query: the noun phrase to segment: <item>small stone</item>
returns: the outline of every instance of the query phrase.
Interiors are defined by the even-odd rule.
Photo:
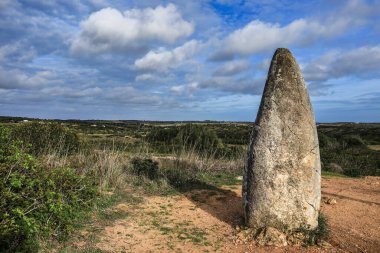
[[[288,236],[287,241],[292,245],[296,245],[300,246],[303,245],[305,239],[305,235],[304,234],[300,232],[295,232],[297,233],[293,233]]]
[[[325,202],[330,205],[335,205],[337,202],[334,198],[330,198]]]
[[[259,234],[256,238],[257,243],[262,246],[271,246],[280,247],[287,246],[287,242],[285,234],[272,227],[267,227],[269,228],[263,228]]]
[[[240,231],[240,228],[237,224],[235,228],[237,231]]]
[[[332,248],[332,245],[326,241],[324,240],[320,240],[322,241],[317,242],[317,245],[323,248]]]

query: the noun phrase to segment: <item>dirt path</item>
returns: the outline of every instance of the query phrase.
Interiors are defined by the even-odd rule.
[[[329,223],[331,227],[331,234],[330,243],[335,247],[340,248],[348,252],[380,252],[380,177],[367,177],[364,179],[328,178],[323,178],[322,185],[322,195],[323,199],[334,198],[338,203],[334,205],[322,204],[322,211],[329,219]]]
[[[369,177],[365,179],[351,179],[330,177],[323,178],[322,185],[323,201],[322,212],[328,217],[332,232],[329,242],[333,247],[327,248],[294,246],[282,248],[259,247],[251,243],[246,243],[239,241],[236,236],[237,231],[236,226],[241,225],[241,190],[240,186],[226,187],[216,190],[194,190],[181,195],[160,197],[156,196],[146,197],[144,202],[140,205],[120,204],[114,208],[128,212],[128,217],[117,220],[112,224],[103,228],[98,234],[97,248],[111,252],[380,252],[380,178]],[[332,199],[336,200],[337,204],[326,204]]]

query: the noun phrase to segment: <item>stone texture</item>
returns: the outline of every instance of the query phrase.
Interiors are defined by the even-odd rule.
[[[262,229],[256,238],[257,245],[268,246],[282,247],[288,245],[286,237],[287,236],[283,233],[274,228],[270,227],[267,227]]]
[[[276,50],[272,60],[259,110],[251,136],[243,182],[243,200],[246,226],[256,228],[264,228],[271,227],[283,231],[298,228],[315,228],[318,224],[318,217],[320,206],[320,173],[321,167],[318,140],[314,115],[307,89],[299,67],[289,50],[281,48]]]

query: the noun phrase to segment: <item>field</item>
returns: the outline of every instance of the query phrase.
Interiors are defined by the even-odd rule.
[[[58,177],[53,172],[52,177],[56,185],[51,192],[75,197],[70,199],[64,198],[67,204],[78,199],[85,200],[89,206],[83,214],[71,216],[73,212],[82,209],[78,201],[78,209],[70,209],[61,203],[61,197],[55,199],[63,211],[57,211],[56,225],[42,222],[43,213],[33,216],[38,209],[27,208],[21,219],[15,215],[15,223],[25,224],[25,216],[38,223],[38,232],[19,225],[11,231],[19,231],[22,236],[12,239],[20,243],[28,243],[19,251],[64,252],[264,252],[269,250],[276,252],[300,251],[317,252],[323,251],[332,252],[375,252],[379,247],[380,179],[380,124],[356,124],[352,123],[318,124],[323,175],[322,188],[322,212],[327,218],[331,232],[328,238],[318,240],[317,245],[308,246],[305,242],[283,248],[275,248],[258,246],[244,236],[241,217],[241,178],[252,122],[183,122],[46,120],[0,117],[0,124],[10,133],[6,143],[18,142],[18,152],[34,157],[33,166],[44,171],[66,168],[73,172],[72,181],[62,182],[62,176]],[[12,178],[9,168],[21,163],[11,154],[12,159],[3,159],[4,176]],[[82,189],[72,190],[77,180],[90,180],[87,187],[95,190],[84,193]],[[5,186],[2,192],[14,191],[15,179]],[[15,244],[6,246],[14,250]],[[2,209],[8,206],[0,203]],[[7,244],[0,241],[0,246]],[[46,236],[47,230],[51,236]]]

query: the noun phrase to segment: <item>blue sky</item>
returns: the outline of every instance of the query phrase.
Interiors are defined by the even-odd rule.
[[[302,69],[311,97],[317,121],[322,122],[352,121],[357,122],[380,122],[380,1],[338,0],[283,1],[279,0],[216,0],[212,1],[200,0],[185,1],[131,0],[42,1],[34,0],[0,0],[0,115],[70,119],[206,120],[251,121],[255,119],[271,57],[277,47],[287,47],[292,51]]]

